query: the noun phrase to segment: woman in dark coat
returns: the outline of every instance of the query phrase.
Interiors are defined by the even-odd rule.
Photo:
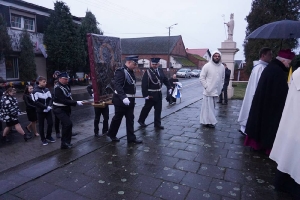
[[[1,100],[1,116],[3,120],[3,122],[6,122],[6,127],[3,131],[3,141],[8,141],[6,138],[7,135],[13,126],[14,126],[17,131],[22,135],[24,136],[24,140],[26,141],[32,137],[25,133],[20,124],[18,120],[18,116],[20,112],[17,99],[14,97],[16,93],[16,90],[13,88],[8,88],[4,94]]]
[[[30,122],[26,127],[26,130],[30,133],[32,132],[36,135],[34,136],[39,136],[39,133],[38,135],[36,127],[37,117],[35,105],[32,99],[33,86],[29,85],[27,85],[24,92],[23,99],[25,103],[26,107],[27,117]]]

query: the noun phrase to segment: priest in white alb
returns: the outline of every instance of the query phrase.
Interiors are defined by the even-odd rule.
[[[239,115],[238,120],[238,121],[240,125],[241,126],[239,131],[243,134],[246,135],[245,130],[248,118],[249,113],[254,95],[261,75],[264,69],[272,59],[272,50],[269,48],[265,47],[260,50],[259,55],[260,58],[257,64],[253,67],[247,86],[244,98]]]
[[[275,189],[280,191],[287,192],[294,196],[295,199],[300,199],[300,155],[299,157],[300,149],[300,132],[299,128],[300,120],[299,104],[300,100],[300,67],[292,74],[291,82],[279,126],[270,156],[271,159],[277,163],[277,170],[274,183]]]

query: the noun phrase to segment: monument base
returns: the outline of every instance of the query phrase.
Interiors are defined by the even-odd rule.
[[[228,91],[228,99],[231,99],[234,93],[234,89],[232,86],[232,81],[234,78],[234,59],[235,53],[239,51],[238,47],[237,49],[236,46],[236,42],[229,40],[225,40],[225,41],[221,43],[221,48],[217,49],[221,52],[222,56],[222,62],[227,64],[227,68],[231,70],[230,81],[229,83],[227,93]]]

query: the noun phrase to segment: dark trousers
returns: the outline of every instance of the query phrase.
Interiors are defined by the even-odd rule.
[[[55,129],[56,133],[60,133],[59,124],[60,126],[60,121],[56,116],[55,114]]]
[[[47,112],[38,112],[37,115],[39,127],[39,133],[42,141],[46,139],[46,138],[50,138],[51,137],[53,122],[52,115],[51,111]],[[46,118],[47,124],[47,131],[46,136],[45,138],[44,127],[44,122]]]
[[[127,137],[127,141],[132,141],[136,139],[136,137],[134,133],[134,107],[127,107],[115,106],[115,114],[113,118],[112,119],[109,130],[107,135],[110,137],[116,137],[118,131],[123,117],[124,115],[126,119],[126,127]]]
[[[53,110],[56,117],[60,120],[62,125],[62,129],[61,133],[62,133],[61,141],[62,145],[66,144],[70,144],[71,143],[72,133],[72,126],[73,126],[72,122],[70,118],[71,112],[71,107],[67,106],[62,107],[56,106],[55,106]]]
[[[145,100],[145,104],[144,107],[143,107],[138,120],[139,122],[143,122],[144,123],[149,113],[153,106],[154,108],[154,126],[161,126],[161,116],[162,106],[162,102],[161,100],[155,101],[151,99],[147,99],[149,100]]]
[[[219,96],[219,101],[222,102],[223,100],[223,94],[224,96],[224,102],[227,103],[228,103],[228,97],[227,92],[228,86],[223,86],[223,88],[221,94]]]
[[[109,107],[107,106],[104,108],[99,108],[95,107],[94,110],[95,114],[94,123],[94,133],[97,134],[99,133],[99,124],[101,115],[101,113],[103,117],[103,121],[102,134],[106,133],[108,130],[109,111]]]

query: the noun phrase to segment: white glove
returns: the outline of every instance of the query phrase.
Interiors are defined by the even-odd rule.
[[[77,101],[77,105],[82,106],[83,105],[82,101]]]
[[[143,98],[147,99],[145,100],[149,99],[149,96]]]
[[[18,112],[19,117],[21,114],[21,112]]]
[[[130,103],[130,102],[128,98],[124,98],[123,101],[123,102],[125,105],[129,105]]]
[[[169,94],[173,93],[172,92],[172,89],[169,89]]]
[[[43,112],[48,112],[49,111],[48,108],[46,109],[44,109]]]
[[[49,111],[53,108],[50,106],[48,106],[47,109]]]
[[[92,94],[92,97],[94,97],[94,94]]]

